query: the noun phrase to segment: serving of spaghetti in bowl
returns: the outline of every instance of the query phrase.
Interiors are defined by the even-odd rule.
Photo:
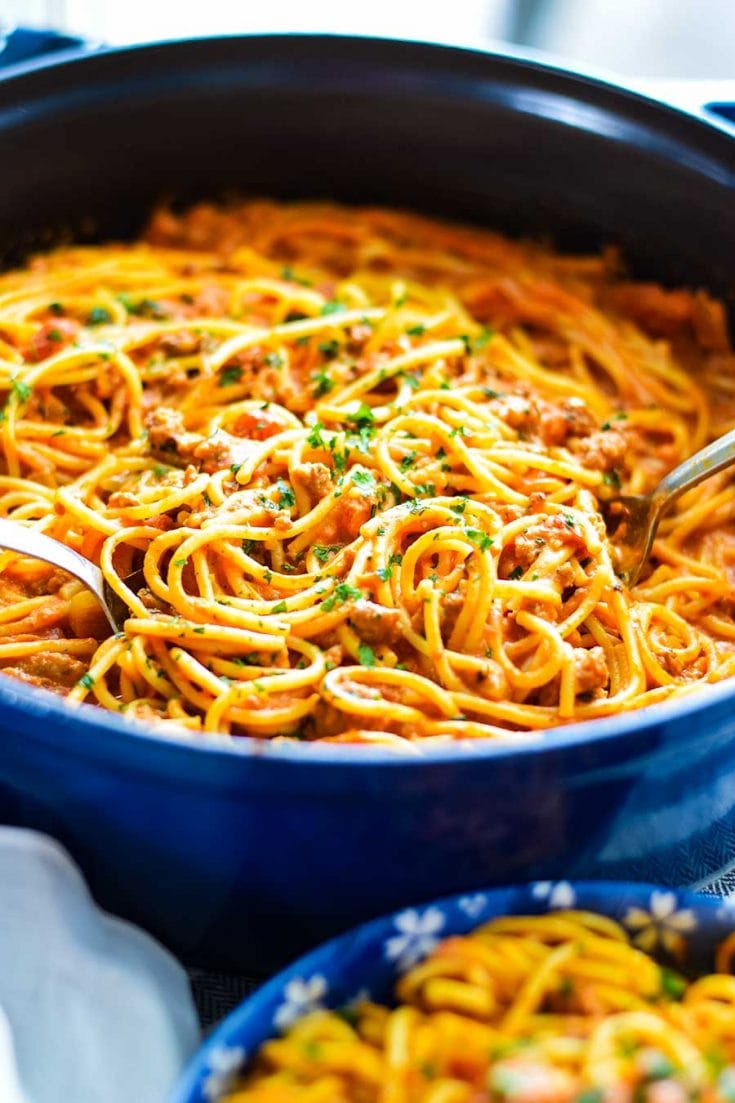
[[[358,928],[294,963],[233,1012],[208,1040],[171,1096],[170,1103],[347,1103],[391,1102],[512,1103],[686,1103],[693,1100],[727,1103],[735,1085],[735,979],[732,975],[735,913],[719,900],[642,885],[563,882],[473,892],[410,908]]]

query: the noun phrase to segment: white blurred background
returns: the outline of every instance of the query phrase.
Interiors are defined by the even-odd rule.
[[[0,0],[0,23],[55,27],[113,44],[193,35],[271,31],[308,30],[377,34],[466,43],[504,42],[545,50],[563,59],[634,76],[677,78],[694,77],[715,79],[735,77],[735,0],[453,0],[439,4],[436,0],[300,0],[206,0],[202,2],[131,0],[114,3],[103,0]]]

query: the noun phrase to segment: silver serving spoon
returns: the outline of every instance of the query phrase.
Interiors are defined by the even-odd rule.
[[[106,581],[100,569],[81,555],[61,542],[40,532],[37,529],[0,517],[0,548],[16,552],[28,557],[38,559],[64,570],[82,582],[97,599],[113,631],[118,632],[130,614],[128,608]],[[124,580],[134,591],[143,581],[143,571],[138,571]]]
[[[703,448],[669,472],[649,494],[620,496],[602,504],[609,534],[613,537],[618,557],[618,573],[627,586],[633,586],[639,578],[641,570],[649,558],[660,520],[666,511],[680,495],[729,466],[735,462],[735,430],[731,430]]]

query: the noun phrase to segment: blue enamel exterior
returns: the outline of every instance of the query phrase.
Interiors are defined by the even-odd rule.
[[[651,885],[618,883],[548,882],[475,892],[434,901],[367,923],[331,941],[290,965],[245,1001],[222,1022],[195,1057],[172,1092],[167,1103],[217,1103],[247,1059],[252,1057],[264,1042],[280,1033],[279,1024],[293,983],[305,993],[319,994],[318,1007],[339,1008],[351,1003],[358,996],[392,1004],[393,988],[405,965],[424,957],[439,938],[464,934],[493,917],[510,914],[534,915],[556,910],[559,906],[579,908],[608,916],[625,925],[631,908],[650,916],[659,936],[669,919],[687,922],[684,969],[690,977],[713,970],[715,947],[735,928],[735,907],[724,907],[721,901],[686,892],[668,893]],[[661,956],[661,964],[674,964]]]
[[[562,730],[515,747],[478,743],[403,758],[381,750],[165,737],[88,707],[72,710],[51,696],[0,677],[0,821],[39,828],[59,838],[77,859],[100,903],[144,926],[187,961],[265,973],[307,948],[365,918],[442,893],[532,877],[632,877],[686,885],[713,874],[732,861],[735,839],[735,684],[723,684],[670,704]],[[323,138],[302,167],[310,187],[350,198],[352,185],[328,150],[347,124],[365,118],[353,141],[403,140],[423,125],[435,148],[451,148],[463,118],[477,112],[478,123],[462,135],[467,160],[422,176],[443,181],[430,199],[453,211],[453,185],[458,179],[457,207],[489,219],[475,174],[486,160],[471,144],[487,137],[483,119],[498,121],[490,136],[528,172],[536,171],[561,212],[574,175],[594,153],[607,173],[593,207],[579,217],[605,234],[610,220],[651,244],[675,266],[675,254],[705,272],[711,257],[713,284],[735,280],[735,143],[724,124],[710,123],[597,81],[509,58],[419,44],[289,37],[198,42],[136,48],[17,70],[0,84],[0,159],[6,166],[0,188],[0,245],[17,225],[39,241],[38,219],[52,208],[65,219],[95,203],[101,233],[123,231],[124,196],[142,216],[171,172],[186,176],[172,132],[184,106],[205,100],[209,128],[188,128],[194,142],[214,142],[248,122],[243,107],[262,100],[259,82],[293,83],[300,95],[267,100],[279,127],[287,128],[303,100]],[[263,137],[257,186],[270,191],[283,167],[279,144]],[[523,193],[523,175],[508,200],[522,222],[554,225],[551,214]],[[369,105],[394,89],[407,129],[392,135],[390,119]],[[323,81],[346,89],[343,97],[329,96],[330,116],[314,115],[308,96]],[[656,218],[657,189],[678,223],[675,248]],[[632,208],[629,158],[642,171],[635,188],[654,197]],[[488,164],[485,185],[494,202],[509,187]],[[225,180],[232,167],[224,155],[208,161],[214,179]],[[398,145],[386,147],[383,174],[400,154]],[[358,160],[352,172],[364,182],[366,161]],[[680,212],[694,205],[689,232]],[[531,141],[542,163],[526,160]],[[400,161],[395,187],[411,166]],[[409,161],[425,156],[415,144]]]

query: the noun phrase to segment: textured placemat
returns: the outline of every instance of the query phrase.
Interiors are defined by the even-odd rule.
[[[263,978],[258,979],[222,973],[216,973],[196,969],[188,972],[196,1005],[203,1030],[208,1031],[263,982]],[[708,883],[695,886],[697,890],[710,894],[725,897],[735,893],[735,866]]]

